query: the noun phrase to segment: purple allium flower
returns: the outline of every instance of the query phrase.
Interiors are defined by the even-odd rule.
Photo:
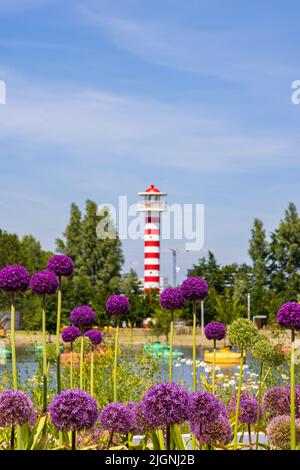
[[[277,317],[276,317],[278,324],[287,328],[296,329],[300,329],[300,305],[296,302],[290,302],[283,304],[280,308],[277,313]]]
[[[112,295],[107,299],[106,306],[106,310],[109,315],[125,315],[127,314],[130,307],[129,301],[127,297],[125,295],[121,294],[119,295]]]
[[[92,326],[95,322],[96,320],[96,316],[94,313],[92,308],[86,305],[82,305],[84,306],[80,306],[76,307],[71,311],[70,318],[72,324],[77,327],[84,327],[84,328]]]
[[[89,338],[93,345],[99,345],[102,341],[102,334],[99,330],[95,329],[92,329],[85,332],[84,335],[85,336]]]
[[[59,285],[59,280],[53,272],[44,270],[36,273],[32,277],[30,283],[30,287],[34,293],[41,295],[52,294],[56,293],[58,289]]]
[[[257,420],[258,405],[258,401],[252,396],[245,394],[241,394],[240,400],[239,411],[239,415],[238,419],[240,423],[251,424],[255,424]],[[230,415],[234,416],[236,412],[236,408],[237,396],[233,396],[229,402],[228,406],[228,410]],[[262,416],[261,409],[260,411],[260,417]]]
[[[53,255],[49,260],[47,264],[47,269],[55,274],[60,277],[61,276],[70,276],[73,272],[74,268],[74,264],[73,260],[69,257],[65,255]]]
[[[0,395],[0,427],[10,427],[16,425],[22,425],[26,423],[34,424],[36,418],[34,409],[31,401],[28,395],[21,391],[17,390],[4,390]]]
[[[203,278],[197,277],[189,277],[183,282],[181,286],[181,290],[185,300],[195,301],[198,300],[202,300],[207,296],[208,292],[208,287],[207,283]]]
[[[220,415],[216,420],[203,424],[199,423],[195,424],[191,424],[191,430],[195,436],[197,440],[203,444],[207,444],[212,446],[218,443],[222,445],[227,445],[231,440],[233,434],[231,425],[227,417]]]
[[[58,430],[65,431],[78,431],[91,428],[97,421],[99,413],[97,402],[92,396],[82,390],[70,389],[62,392],[54,398],[49,407],[50,417],[53,424]]]
[[[272,450],[290,450],[291,442],[291,419],[289,415],[283,415],[272,418],[267,428],[267,435],[269,444]],[[295,423],[296,437],[296,445],[298,445],[300,441],[300,421],[298,418]]]
[[[160,383],[160,384],[152,386],[145,394],[142,401],[144,409],[144,413],[147,420],[154,428],[160,428],[165,427],[168,425],[183,423],[187,418],[188,398],[187,390],[175,383]]]
[[[81,334],[79,328],[78,328],[74,326],[70,326],[65,328],[62,330],[62,340],[66,343],[71,343],[75,341]]]
[[[215,421],[220,415],[227,417],[227,410],[225,406],[216,396],[209,392],[194,392],[189,395],[188,408],[188,417],[191,425],[204,425],[211,422]]]
[[[267,420],[277,416],[282,415],[288,415],[290,412],[290,405],[289,394],[286,387],[282,387],[276,386],[278,387],[273,387],[268,389],[263,398],[262,403],[262,408],[263,412],[266,416]]]
[[[214,321],[212,322],[211,322],[206,325],[204,330],[206,338],[209,340],[221,340],[225,338],[226,334],[226,328],[224,324],[220,322]]]
[[[131,432],[135,434],[145,434],[153,430],[153,426],[150,421],[149,421],[145,415],[143,401],[135,403],[131,402],[130,401],[127,405],[131,410],[134,414],[134,423]]]
[[[101,425],[111,433],[127,434],[129,432],[133,429],[135,420],[133,411],[129,407],[122,403],[114,402],[109,404],[101,411],[100,415],[100,419]]]
[[[4,268],[0,270],[0,289],[7,292],[17,292],[19,291],[24,292],[28,288],[30,281],[30,276],[27,270],[23,266],[17,265],[11,265]]]
[[[167,288],[161,293],[160,298],[160,302],[163,308],[170,310],[175,310],[181,308],[184,304],[184,298],[182,293],[180,289],[178,288]]]

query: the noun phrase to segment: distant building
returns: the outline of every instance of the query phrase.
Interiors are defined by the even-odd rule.
[[[160,277],[160,291],[161,291],[165,289],[170,286],[168,277]]]

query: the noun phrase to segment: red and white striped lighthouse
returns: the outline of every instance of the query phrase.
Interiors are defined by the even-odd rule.
[[[162,197],[167,195],[167,193],[162,192],[153,185],[152,185],[144,192],[137,193],[145,199],[138,206],[138,211],[145,212],[144,244],[144,292],[159,291],[160,281],[160,213],[167,210],[167,206],[165,202],[161,201]]]

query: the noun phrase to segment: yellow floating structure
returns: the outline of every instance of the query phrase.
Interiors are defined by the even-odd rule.
[[[222,348],[218,351],[216,351],[216,364],[220,365],[224,364],[236,364],[240,362],[240,353],[238,352],[233,352],[231,351],[227,348]],[[213,358],[214,356],[213,351],[205,350],[204,353],[204,361],[207,363],[213,363]]]

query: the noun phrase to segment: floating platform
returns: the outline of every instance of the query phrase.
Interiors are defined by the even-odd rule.
[[[240,362],[240,358],[241,356],[239,352],[234,352],[227,348],[222,348],[218,351],[216,351],[216,364],[221,365],[237,364]],[[204,361],[207,363],[213,363],[214,354],[213,351],[205,350],[204,353]]]
[[[152,357],[161,358],[169,358],[170,356],[170,347],[169,345],[161,344],[160,341],[156,341],[152,343],[144,345],[144,350],[148,352]],[[172,356],[175,360],[176,359],[183,357],[184,353],[181,351],[175,348],[176,349],[173,348]]]

